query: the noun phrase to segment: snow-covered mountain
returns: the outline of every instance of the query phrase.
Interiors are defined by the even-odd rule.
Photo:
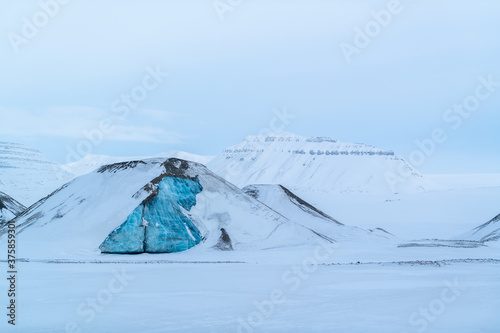
[[[459,236],[454,239],[479,241],[483,242],[494,241],[500,240],[500,214],[495,217],[489,221],[473,229],[467,233]]]
[[[96,170],[100,167],[105,165],[122,162],[137,160],[141,160],[158,157],[165,158],[177,158],[191,161],[203,164],[206,164],[216,156],[206,156],[173,150],[167,152],[161,153],[154,156],[119,157],[113,156],[89,154],[80,160],[75,162],[62,165],[62,168],[68,172],[76,176],[80,176]]]
[[[391,151],[379,149],[363,144],[343,143],[333,139],[324,137],[314,137],[308,138],[286,133],[279,133],[270,135],[248,136],[240,143],[227,149],[207,164],[210,169],[227,180],[241,187],[252,184],[281,184],[292,190],[299,189],[307,189],[343,192],[374,192],[378,193],[399,192],[417,192],[426,190],[431,188],[431,184],[420,173]],[[393,182],[391,177],[402,175],[410,175],[401,177],[401,181]]]
[[[312,230],[319,232],[336,241],[350,239],[361,239],[375,235],[385,238],[392,238],[393,236],[382,229],[365,230],[355,227],[347,226],[300,198],[284,186],[280,185],[270,185],[260,184],[258,185],[250,185],[243,188],[244,192],[250,195],[284,216]]]
[[[75,179],[31,207],[14,220],[25,245],[20,250],[23,257],[61,258],[85,254],[94,255],[107,253],[178,252],[195,246],[199,249],[259,249],[329,242],[328,238],[288,219],[216,175],[200,164],[174,158],[133,161],[104,166],[93,172]],[[5,236],[5,227],[0,234]]]
[[[39,151],[25,146],[21,144],[0,142],[0,191],[7,193],[26,206],[31,205],[73,178],[74,176],[65,171],[57,164],[51,161],[47,158]]]
[[[18,215],[26,209],[26,207],[8,195],[0,191],[0,226],[9,221]]]

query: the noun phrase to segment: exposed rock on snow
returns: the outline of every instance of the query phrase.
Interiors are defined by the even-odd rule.
[[[500,239],[500,214],[495,217],[489,221],[475,228],[469,232],[460,236],[454,238],[458,239],[478,241],[483,242],[496,241]]]
[[[382,229],[365,230],[355,227],[347,226],[308,203],[296,195],[292,191],[281,185],[272,185],[260,184],[258,185],[250,185],[243,188],[243,191],[260,201],[285,217],[314,231],[318,232],[332,240],[357,239],[382,237],[383,238],[391,238],[395,236]]]
[[[121,157],[89,154],[80,160],[75,162],[63,165],[62,168],[75,176],[80,176],[94,171],[105,165],[113,164],[122,162],[143,160],[153,158],[177,158],[191,161],[203,164],[207,164],[215,156],[205,156],[193,154],[185,152],[172,150],[167,152],[161,153],[154,156],[146,157],[145,156],[139,157]]]
[[[382,228],[378,227],[373,229],[368,229],[368,231],[372,233],[383,237],[390,238],[394,238],[395,236],[395,235],[389,232]]]
[[[229,251],[233,250],[231,240],[224,228],[221,228],[221,238],[220,236],[218,243],[213,247],[219,250],[225,251]]]
[[[26,207],[8,195],[0,191],[0,227],[6,222],[7,222],[14,218],[26,209]]]
[[[243,188],[243,191],[248,194],[279,212],[283,215],[296,216],[300,213],[305,213],[313,217],[320,218],[339,225],[343,225],[344,224],[336,220],[300,198],[285,187],[281,185],[268,185],[263,184],[259,185],[250,185]],[[297,212],[297,208],[301,210]]]

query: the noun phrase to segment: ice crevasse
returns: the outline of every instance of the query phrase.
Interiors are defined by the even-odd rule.
[[[158,193],[153,199],[142,203],[127,217],[126,221],[110,233],[99,247],[102,253],[136,254],[141,253],[167,253],[184,251],[196,245],[202,241],[203,237],[200,231],[183,211],[189,211],[196,203],[196,197],[203,189],[197,178],[189,179],[174,177],[166,177],[158,183]]]

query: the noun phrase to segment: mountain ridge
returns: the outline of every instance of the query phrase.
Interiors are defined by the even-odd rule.
[[[68,172],[76,176],[80,176],[96,170],[105,165],[136,160],[140,160],[163,157],[166,158],[178,158],[200,163],[205,164],[215,156],[209,156],[199,155],[177,150],[171,150],[166,152],[157,154],[153,156],[115,156],[105,155],[89,154],[78,161],[62,165],[62,168]]]

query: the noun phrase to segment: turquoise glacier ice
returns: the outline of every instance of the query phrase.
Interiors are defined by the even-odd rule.
[[[142,253],[167,253],[184,251],[200,243],[203,237],[198,229],[188,217],[184,214],[183,210],[189,211],[196,203],[196,195],[203,191],[198,179],[187,179],[176,177],[165,177],[158,185],[158,193],[155,198],[138,206],[127,218],[125,222],[111,232],[100,246],[101,253],[119,253],[123,254]]]

